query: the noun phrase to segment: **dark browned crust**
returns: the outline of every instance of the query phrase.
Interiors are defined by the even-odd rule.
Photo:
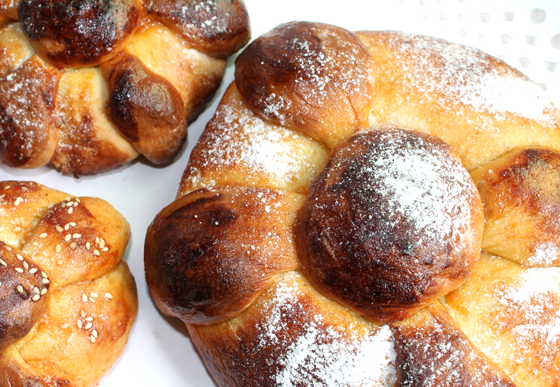
[[[25,336],[34,325],[45,309],[46,299],[41,293],[42,289],[48,290],[49,284],[42,281],[41,269],[32,263],[29,268],[37,268],[36,272],[32,274],[25,268],[24,263],[29,265],[27,256],[22,251],[12,248],[0,241],[0,354],[10,345]]]
[[[128,42],[137,28],[142,12],[142,0],[105,0],[101,1],[89,0],[78,1],[74,0],[21,0],[18,5],[18,11],[23,29],[40,55],[58,66],[65,67],[90,66],[99,64],[117,54]]]
[[[194,48],[209,55],[225,59],[246,45],[250,38],[250,23],[248,14],[243,0],[216,0],[212,2],[205,0],[188,0],[184,1],[164,0],[144,0],[145,6],[148,13],[163,24],[178,33]]]
[[[426,386],[451,387],[459,386],[482,387],[486,386],[503,387],[516,387],[510,378],[486,358],[470,341],[460,329],[452,318],[438,302],[424,309],[411,318],[397,323],[392,326],[397,356],[398,378],[397,387],[422,387]]]
[[[242,311],[271,280],[276,274],[298,267],[292,246],[291,221],[295,216],[295,210],[291,208],[292,196],[265,189],[246,189],[221,187],[216,190],[204,190],[196,191],[176,201],[161,211],[148,229],[145,245],[145,262],[146,278],[155,302],[164,313],[178,317],[189,323],[209,323],[230,318]],[[278,213],[269,213],[259,200],[265,200],[279,208]],[[279,242],[271,244],[271,240]]]
[[[29,168],[36,168],[46,164],[52,156],[58,139],[58,128],[59,123],[56,116],[56,94],[61,75],[59,71],[46,65],[35,56],[16,69],[0,77],[0,142],[0,161],[12,167]]]
[[[431,157],[433,148],[443,149],[441,163],[454,164],[462,169],[450,152],[449,146],[438,139],[428,135],[407,131],[390,129],[389,132],[373,130],[359,134],[340,144],[333,151],[325,168],[312,184],[310,193],[299,214],[296,229],[298,251],[304,272],[314,286],[324,294],[370,317],[390,321],[406,318],[463,283],[473,270],[479,255],[483,221],[482,203],[473,183],[469,190],[462,189],[463,201],[470,203],[473,221],[464,232],[465,247],[450,235],[441,244],[434,246],[423,229],[417,230],[411,221],[400,216],[395,223],[386,216],[390,198],[384,187],[375,185],[368,170],[377,168],[372,161],[383,156],[387,140],[397,144],[394,134],[398,135],[398,147],[402,148],[406,145],[422,152],[425,158]],[[463,170],[464,175],[470,180],[467,170]]]
[[[150,70],[136,57],[126,51],[114,60],[102,65],[103,74],[107,82],[109,90],[109,97],[107,105],[108,115],[125,139],[132,143],[136,150],[152,162],[159,164],[170,162],[180,152],[187,138],[187,127],[183,101],[179,91],[166,79]]]
[[[373,83],[370,77],[371,59],[366,49],[354,34],[344,29],[319,23],[298,22],[284,24],[261,36],[250,44],[237,58],[235,72],[236,83],[243,98],[251,110],[260,117],[303,132],[320,141],[329,134],[338,139],[338,130],[351,131],[367,126],[370,106],[373,99]]]

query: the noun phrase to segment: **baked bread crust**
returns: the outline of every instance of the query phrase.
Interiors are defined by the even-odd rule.
[[[146,276],[153,299],[163,312],[182,319],[218,386],[333,386],[554,386],[558,384],[560,295],[558,223],[556,210],[560,200],[560,112],[530,80],[498,59],[471,48],[433,38],[388,31],[351,33],[341,28],[318,23],[298,22],[283,24],[250,44],[236,60],[236,76],[192,153],[175,202],[160,212],[147,232],[145,254]],[[420,283],[438,284],[438,272],[456,264],[465,266],[432,298]],[[430,228],[456,222],[437,238],[430,239]],[[298,197],[288,211],[272,197]],[[388,293],[380,314],[374,286]],[[420,295],[414,302],[401,302],[408,288]],[[420,224],[418,235],[393,225]],[[281,242],[275,263],[272,267],[270,245]],[[446,149],[437,164],[429,155]],[[377,152],[384,142],[388,152]],[[451,168],[448,174],[436,164]],[[375,239],[377,232],[389,237]],[[174,245],[160,241],[181,241]]]
[[[0,182],[0,195],[2,207],[0,218],[0,292],[2,299],[0,307],[0,384],[7,386],[77,386],[84,387],[96,385],[118,358],[125,346],[137,312],[137,298],[135,282],[125,262],[121,260],[130,237],[130,228],[125,219],[106,202],[100,199],[85,197],[77,198],[32,182]]]
[[[187,121],[194,119],[218,89],[225,70],[227,57],[247,43],[250,37],[249,19],[242,0],[177,1],[112,0],[107,2],[64,0],[22,0],[17,2],[1,1],[0,7],[0,161],[15,168],[35,168],[48,164],[77,177],[105,172],[123,165],[142,155],[152,163],[161,164],[169,163],[180,153],[187,138]]]

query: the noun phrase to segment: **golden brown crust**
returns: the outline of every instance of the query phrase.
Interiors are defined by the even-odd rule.
[[[433,137],[413,132],[388,128],[358,134],[339,144],[330,155],[327,164],[314,181],[306,201],[301,209],[295,230],[303,271],[317,289],[332,298],[372,318],[388,321],[400,320],[410,316],[462,284],[473,270],[479,254],[484,221],[482,202],[468,173],[454,157],[448,145]]]
[[[12,167],[35,168],[45,165],[52,158],[58,139],[58,127],[59,123],[56,116],[56,91],[62,74],[54,68],[47,65],[36,56],[34,56],[16,70],[9,72],[0,78],[0,133],[0,161]],[[33,104],[28,103],[33,100]]]
[[[145,253],[146,277],[156,303],[164,313],[180,318],[191,323],[209,323],[223,320],[239,314],[278,273],[298,268],[291,230],[296,211],[302,200],[300,195],[262,189],[245,189],[223,187],[216,190],[201,190],[173,203],[161,212],[148,229]]]
[[[323,24],[299,22],[282,25],[261,36],[239,55],[236,61],[235,76],[240,93],[250,109],[259,117],[270,120],[276,124],[296,129],[326,144],[329,148],[344,137],[367,125],[373,98],[373,86],[374,80],[370,78],[372,62],[367,50],[354,34],[341,28]]]
[[[558,266],[560,258],[560,222],[557,218],[560,208],[560,153],[547,149],[516,149],[489,163],[471,172],[485,204],[486,212],[486,227],[482,246],[485,251],[527,266]]]
[[[443,387],[464,386],[481,387],[485,386],[506,387],[516,387],[507,375],[488,360],[470,341],[438,301],[437,302],[424,309],[411,318],[394,324],[393,329],[395,340],[395,349],[397,354],[398,380],[397,385],[414,387],[433,386]]]
[[[150,14],[169,28],[177,32],[187,41],[189,45],[209,55],[221,58],[226,58],[242,48],[250,40],[249,17],[245,6],[242,0],[218,0],[214,1],[198,0],[193,0],[182,2],[167,0],[144,0],[145,6]]]
[[[242,0],[194,1],[190,0],[147,2],[141,0],[81,1],[23,0],[16,2],[0,2],[0,153],[0,161],[14,167],[35,168],[50,163],[63,172],[79,176],[97,174],[120,167],[142,154],[151,162],[161,165],[173,161],[186,143],[188,121],[195,119],[217,91],[225,71],[226,57],[236,51],[248,41],[250,33],[248,15]],[[43,71],[30,71],[38,62]],[[43,97],[36,103],[37,94]],[[106,79],[101,76],[101,65]]]
[[[115,60],[105,63],[102,67],[103,75],[107,82],[109,91],[107,107],[108,115],[125,139],[134,145],[135,149],[152,162],[159,164],[166,163],[172,160],[182,148],[187,138],[187,131],[186,118],[183,113],[185,109],[182,98],[178,90],[166,79],[152,72],[136,57],[125,51]]]
[[[2,323],[0,329],[0,385],[21,386],[37,385],[46,387],[67,386],[94,386],[114,363],[124,348],[137,311],[136,285],[128,267],[121,259],[130,236],[130,229],[125,219],[103,200],[91,198],[76,198],[31,182],[1,182],[0,195],[2,207],[0,222],[1,255],[0,268],[0,293],[8,295],[1,302]],[[12,307],[5,301],[22,299],[19,304],[14,302]],[[30,317],[18,325],[17,317]],[[6,327],[10,329],[4,337]]]

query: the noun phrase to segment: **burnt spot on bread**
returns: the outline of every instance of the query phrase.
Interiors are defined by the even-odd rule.
[[[330,146],[342,138],[367,125],[373,97],[372,61],[366,49],[354,34],[341,28],[317,23],[300,22],[282,25],[263,35],[250,44],[236,59],[235,77],[240,93],[250,109],[259,117],[304,133]]]
[[[179,34],[193,47],[209,55],[220,58],[224,58],[234,53],[243,47],[250,40],[250,25],[247,11],[243,2],[238,0],[153,0],[146,1],[149,14],[165,25]]]
[[[162,211],[156,218],[148,230],[145,254],[147,280],[155,301],[165,313],[181,318],[184,322],[208,323],[229,318],[243,310],[270,281],[275,274],[298,267],[292,243],[291,227],[296,211],[296,205],[300,200],[299,196],[262,189],[246,189],[231,187],[220,187],[215,190],[200,190],[183,197]]]
[[[50,285],[47,274],[28,259],[25,253],[0,241],[0,352],[2,352],[6,347],[25,336],[44,312],[46,303],[46,295]]]
[[[478,258],[483,222],[483,213],[481,200],[468,173],[453,156],[448,145],[428,135],[396,129],[386,128],[356,135],[335,148],[325,168],[313,183],[310,193],[298,217],[296,229],[298,246],[303,269],[310,280],[321,292],[371,317],[390,321],[408,316],[464,282],[468,277]]]
[[[151,161],[159,164],[171,161],[183,147],[187,137],[187,128],[183,100],[178,90],[165,78],[151,71],[137,58],[126,51],[116,59],[103,65],[103,74],[108,84],[109,94],[107,105],[108,116],[118,129],[122,136],[133,144],[137,151],[142,154]]]
[[[96,65],[110,58],[120,51],[127,43],[137,28],[142,12],[142,2],[138,0],[107,0],[103,1],[87,0],[83,1],[67,0],[21,0],[18,5],[18,11],[24,31],[32,42],[35,48],[44,58],[61,67],[71,67]]]

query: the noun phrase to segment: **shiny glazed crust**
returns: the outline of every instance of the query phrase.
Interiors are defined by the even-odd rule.
[[[119,167],[142,155],[152,163],[165,164],[173,160],[182,149],[187,137],[187,122],[195,118],[213,96],[219,86],[225,70],[227,57],[245,45],[250,35],[248,16],[242,0],[183,1],[115,0],[101,2],[66,0],[21,0],[17,2],[0,0],[0,162],[16,168],[36,168],[50,163],[63,172],[77,176],[97,174]]]
[[[250,44],[236,60],[236,76],[192,153],[175,202],[160,212],[148,230],[145,251],[146,277],[154,301],[163,312],[183,320],[218,386],[557,386],[560,362],[558,323],[560,316],[560,242],[557,235],[560,194],[560,112],[530,80],[498,59],[471,48],[433,38],[388,31],[352,33],[337,27],[317,23],[295,22],[279,26]]]
[[[130,229],[126,220],[104,200],[85,197],[74,197],[32,182],[0,182],[0,194],[2,209],[0,215],[0,328],[0,386],[71,386],[80,387],[95,386],[109,370],[124,349],[137,312],[137,298],[135,281],[122,258],[130,237]]]

